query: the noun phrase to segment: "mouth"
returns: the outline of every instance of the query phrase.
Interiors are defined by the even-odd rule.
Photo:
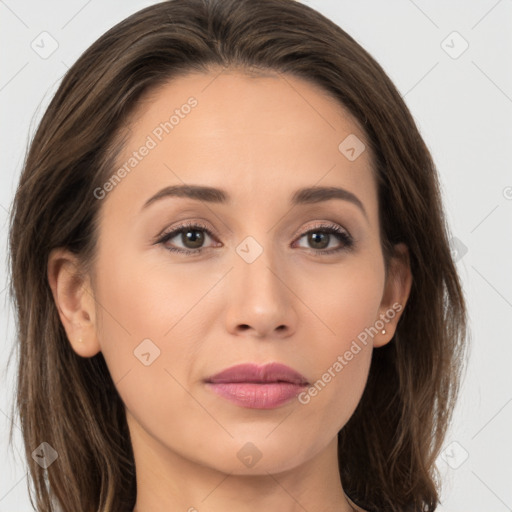
[[[310,384],[305,377],[298,372],[287,366],[279,363],[271,363],[261,366],[250,364],[244,364],[233,366],[204,380],[207,387],[218,395],[242,407],[257,409],[272,409],[285,404],[295,397]]]

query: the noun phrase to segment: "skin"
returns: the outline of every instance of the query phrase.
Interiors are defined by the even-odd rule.
[[[377,191],[369,149],[351,162],[337,148],[350,133],[365,141],[365,134],[345,109],[316,86],[291,76],[248,76],[237,70],[189,74],[163,86],[142,101],[130,127],[130,138],[119,160],[121,166],[156,127],[193,95],[199,104],[101,201],[98,258],[92,274],[76,279],[77,260],[66,249],[53,250],[48,263],[48,279],[73,351],[85,358],[102,352],[126,409],[137,471],[137,512],[178,510],[187,511],[353,511],[345,496],[338,472],[337,434],[355,410],[367,380],[372,351],[391,341],[400,313],[385,324],[386,334],[376,334],[307,405],[295,399],[275,409],[258,410],[240,407],[209,391],[202,380],[236,363],[281,361],[300,372],[312,383],[318,380],[365,328],[370,327],[397,302],[404,308],[410,291],[411,276],[406,247],[398,246],[386,280],[380,241]],[[199,221],[213,231],[214,239],[205,233],[204,252],[194,257],[170,252],[166,247],[193,248],[179,234],[165,244],[154,244],[155,236],[182,223]],[[223,205],[176,196],[160,199],[141,211],[144,202],[165,186],[185,183],[223,188],[232,198]],[[353,250],[324,255],[304,234],[319,222],[338,225],[355,239]],[[313,186],[340,186],[359,197],[368,217],[352,202],[336,199],[291,208],[290,197],[297,188]],[[250,264],[235,250],[247,236],[253,237],[264,251]],[[148,337],[161,353],[149,366],[143,365],[133,352]],[[243,464],[236,454],[250,441],[262,456],[251,468]],[[343,247],[343,242],[331,234],[328,248]]]

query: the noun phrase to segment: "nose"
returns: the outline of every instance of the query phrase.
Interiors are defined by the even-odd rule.
[[[227,329],[231,334],[249,336],[257,338],[283,338],[291,336],[296,331],[297,317],[296,305],[297,300],[292,291],[289,272],[285,272],[280,264],[271,256],[270,251],[265,250],[255,261],[249,263],[236,256],[235,264],[225,285],[228,299],[227,311],[225,319]]]

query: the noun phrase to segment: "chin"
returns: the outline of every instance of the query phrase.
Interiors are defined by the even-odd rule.
[[[237,475],[260,475],[275,474],[293,469],[307,460],[309,456],[300,449],[305,447],[295,442],[285,446],[285,441],[277,435],[270,441],[268,437],[268,431],[259,436],[254,436],[243,441],[231,440],[230,445],[211,455],[211,464],[203,460],[202,464],[208,465],[222,472]],[[295,438],[300,440],[300,435]]]

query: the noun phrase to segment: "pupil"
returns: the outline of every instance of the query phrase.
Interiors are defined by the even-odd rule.
[[[327,247],[328,243],[324,243],[328,240],[327,239],[326,233],[310,233],[309,238],[310,238],[310,242],[312,241],[314,246],[319,244],[316,242],[320,242],[321,247],[319,248],[323,248]],[[322,246],[322,240],[318,240],[318,237],[324,237],[324,241],[323,239],[324,244]]]
[[[198,230],[190,230],[186,232],[186,242],[191,242],[192,244],[192,248],[195,248],[200,247],[203,241],[204,237],[202,232]]]

